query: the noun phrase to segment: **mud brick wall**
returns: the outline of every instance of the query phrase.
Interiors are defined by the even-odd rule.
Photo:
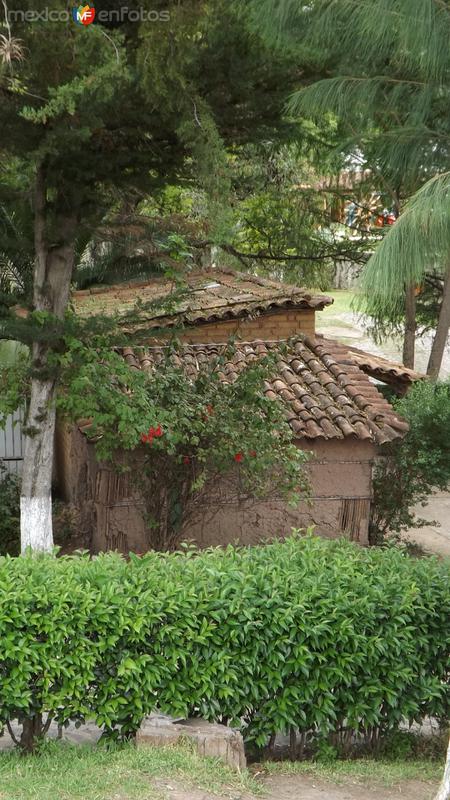
[[[298,439],[298,446],[311,452],[312,456],[308,466],[312,488],[311,504],[303,501],[295,509],[282,500],[255,501],[220,504],[216,509],[212,503],[195,522],[185,527],[182,538],[195,542],[200,547],[223,545],[233,542],[250,545],[289,535],[293,528],[307,528],[313,525],[317,534],[328,538],[345,537],[364,546],[368,544],[368,529],[372,484],[372,467],[377,448],[371,443],[348,439],[310,442]],[[92,548],[94,552],[111,549],[126,553],[130,551],[142,553],[152,548],[152,535],[144,520],[144,505],[137,490],[126,475],[119,475],[110,467],[96,463],[90,454],[88,474],[89,485],[86,495],[90,500],[86,508],[90,510],[92,529]],[[223,494],[227,493],[227,481],[223,480]],[[93,445],[88,445],[88,450],[93,451]],[[137,452],[135,456],[137,463],[139,459]]]
[[[294,309],[277,311],[273,313],[266,313],[250,319],[244,318],[233,320],[210,322],[184,329],[178,336],[182,341],[195,344],[204,343],[215,343],[226,342],[232,337],[237,337],[242,341],[287,339],[300,333],[315,335],[315,311],[311,309]]]
[[[312,456],[308,466],[312,490],[311,503],[301,502],[295,509],[282,500],[274,500],[251,502],[219,508],[214,515],[208,514],[208,525],[201,522],[185,530],[185,538],[192,539],[201,547],[232,543],[238,541],[243,544],[256,544],[275,537],[283,537],[289,535],[292,529],[314,527],[317,534],[329,538],[343,537],[367,546],[370,505],[372,494],[372,466],[377,450],[371,442],[360,442],[350,438],[345,440],[315,441],[297,440],[298,447],[311,452]]]

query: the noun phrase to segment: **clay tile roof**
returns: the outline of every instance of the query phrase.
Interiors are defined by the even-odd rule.
[[[378,391],[367,376],[354,364],[348,364],[348,354],[346,348],[328,340],[301,336],[287,342],[259,341],[240,343],[232,346],[225,344],[181,345],[175,350],[168,348],[123,348],[122,353],[128,363],[138,369],[149,370],[157,369],[165,355],[183,366],[189,376],[193,376],[206,364],[214,366],[223,382],[232,382],[242,369],[264,355],[273,354],[276,360],[276,374],[263,386],[266,396],[283,401],[290,426],[297,437],[309,439],[341,439],[349,437],[381,444],[402,437],[408,430],[408,424],[396,415],[392,407]]]
[[[255,315],[282,308],[303,308],[320,310],[333,303],[333,299],[324,295],[314,294],[303,288],[227,269],[209,269],[180,275],[186,284],[186,292],[176,305],[176,309],[147,308],[140,316],[145,316],[145,329],[176,326],[180,324],[191,325]],[[113,315],[131,311],[137,301],[146,305],[167,297],[176,289],[175,284],[164,279],[157,279],[150,282],[138,282],[106,287],[96,287],[72,293],[72,301],[75,311],[82,317],[100,313]]]

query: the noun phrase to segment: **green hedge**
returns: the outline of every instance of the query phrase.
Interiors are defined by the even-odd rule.
[[[0,721],[30,719],[48,711],[60,722],[93,718],[110,733],[133,734],[143,717],[156,707],[175,716],[199,715],[241,726],[247,739],[263,745],[275,731],[285,731],[291,726],[323,736],[337,730],[384,731],[395,728],[401,719],[420,720],[424,715],[448,716],[447,672],[450,635],[450,597],[448,564],[432,559],[412,559],[397,550],[362,549],[349,543],[296,537],[262,547],[133,556],[128,561],[112,553],[89,560],[88,556],[0,558]]]

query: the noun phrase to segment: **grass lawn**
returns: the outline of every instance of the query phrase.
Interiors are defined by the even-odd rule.
[[[109,749],[49,742],[37,756],[24,757],[16,752],[0,753],[0,800],[162,800],[166,795],[163,784],[175,781],[187,788],[194,787],[213,793],[234,798],[239,795],[261,793],[258,784],[249,773],[237,774],[216,760],[199,758],[188,746],[178,747],[136,749],[131,745]]]
[[[201,759],[188,745],[180,747],[136,749],[131,745],[110,748],[71,745],[63,742],[48,742],[37,756],[25,757],[16,752],[0,752],[0,800],[160,800],[172,796],[171,788],[178,788],[176,796],[188,800],[206,793],[236,800],[243,797],[276,800],[275,795],[266,793],[263,776],[299,776],[309,776],[335,785],[358,784],[362,787],[393,786],[411,780],[440,782],[444,760],[433,761],[427,758],[388,760],[359,759],[354,761],[308,762],[268,762],[252,765],[251,770],[240,775],[213,759]]]
[[[334,298],[334,303],[330,306],[326,307],[321,311],[317,312],[316,317],[316,325],[318,329],[325,327],[338,325],[341,327],[352,327],[350,323],[346,323],[344,320],[340,319],[340,315],[347,313],[353,313],[352,303],[357,295],[357,291],[353,289],[351,290],[344,290],[332,289],[325,293]]]
[[[307,775],[337,784],[344,784],[350,781],[363,785],[384,786],[389,788],[402,782],[411,780],[439,782],[442,777],[444,762],[444,756],[441,761],[426,759],[386,759],[374,760],[369,758],[344,761],[316,762],[309,761],[295,762],[271,762],[265,763],[263,769],[270,775],[282,774],[301,775]]]

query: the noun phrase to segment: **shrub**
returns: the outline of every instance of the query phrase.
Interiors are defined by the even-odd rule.
[[[0,555],[17,555],[20,551],[20,484],[17,476],[7,471],[0,462]]]
[[[411,527],[421,525],[421,520],[416,518],[413,507],[421,502],[425,506],[428,498],[436,489],[446,489],[450,480],[450,381],[439,383],[424,381],[416,384],[405,397],[394,402],[395,410],[410,424],[410,430],[401,442],[392,442],[384,447],[383,458],[375,469],[373,486],[374,492],[369,535],[372,544],[382,544],[388,535],[399,533]]]
[[[274,732],[298,728],[302,734],[316,737],[349,735],[356,730],[370,737],[395,729],[401,720],[419,721],[426,715],[446,718],[449,709],[446,687],[450,625],[450,595],[447,564],[433,559],[415,560],[394,549],[362,549],[350,543],[296,537],[262,547],[216,549],[204,552],[150,553],[141,558],[131,555],[129,562],[112,552],[90,560],[89,556],[0,558],[0,720],[3,724],[18,717],[24,724],[23,745],[31,747],[35,736],[42,732],[42,715],[47,713],[61,723],[93,717],[109,736],[132,736],[143,718],[156,708],[175,716],[197,715],[242,727],[246,739],[262,747]]]

